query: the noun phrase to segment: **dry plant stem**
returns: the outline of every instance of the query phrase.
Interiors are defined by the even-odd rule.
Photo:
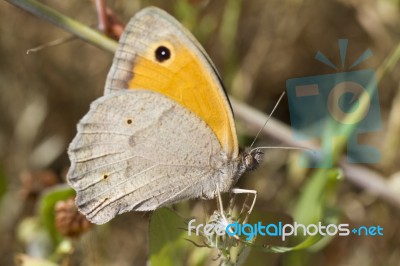
[[[375,195],[388,202],[394,206],[400,209],[400,195],[399,191],[395,191],[388,183],[380,174],[370,169],[363,167],[355,165],[351,165],[345,162],[345,160],[341,160],[339,163],[343,170],[346,178],[370,193]]]
[[[388,28],[381,20],[377,10],[373,8],[357,4],[354,2],[353,6],[356,13],[356,16],[359,22],[362,27],[369,35],[371,39],[375,41],[375,44],[379,47],[384,50],[393,45],[393,39],[390,35]]]
[[[400,194],[393,191],[386,181],[385,178],[378,173],[374,172],[368,168],[349,164],[343,159],[340,162],[340,166],[343,168],[345,177],[356,185],[392,204],[398,208],[400,208]],[[262,127],[268,116],[242,103],[237,102],[231,98],[231,101],[236,117],[246,122],[256,129]],[[299,146],[292,137],[292,130],[284,124],[274,119],[271,119],[267,127],[263,129],[262,134],[267,135],[273,138],[294,146]],[[305,147],[312,149],[318,149],[318,146],[310,143]]]
[[[95,3],[98,16],[98,26],[99,30],[105,33],[107,33],[106,32],[108,28],[108,21],[106,11],[105,0],[95,0]]]
[[[123,30],[124,30],[124,26],[119,19],[110,8],[107,7],[105,0],[94,0],[93,3],[95,4],[97,12],[99,24],[98,25],[99,30],[105,34],[113,39],[118,40],[122,34]]]

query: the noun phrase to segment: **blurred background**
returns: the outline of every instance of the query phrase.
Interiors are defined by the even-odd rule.
[[[88,110],[90,102],[102,95],[106,77],[113,55],[80,40],[73,39],[56,46],[27,54],[27,50],[70,35],[64,31],[2,0],[0,8],[0,266],[27,262],[23,255],[48,257],[56,248],[38,221],[39,203],[45,192],[65,182],[65,175],[69,165],[66,149],[76,132],[76,123]],[[333,69],[314,59],[316,52],[321,51],[336,65],[340,65],[338,39],[349,39],[346,65],[341,71],[345,71],[368,47],[374,54],[356,69],[377,69],[391,58],[400,41],[400,2],[396,0],[266,0],[232,0],[210,1],[205,0],[147,1],[108,0],[108,6],[124,24],[141,8],[150,5],[161,7],[173,15],[194,33],[215,63],[231,96],[242,102],[263,112],[269,113],[286,87],[286,80],[290,78],[335,73]],[[344,178],[336,192],[334,206],[341,214],[341,222],[353,225],[379,225],[384,228],[384,237],[336,237],[318,248],[283,254],[269,254],[259,251],[252,251],[246,265],[400,265],[400,205],[383,199]],[[145,265],[149,255],[148,214],[128,213],[117,217],[107,225],[94,227],[83,235],[73,238],[73,253],[66,259],[53,259],[65,265]],[[297,154],[281,150],[268,150],[261,168],[241,178],[237,187],[258,190],[258,196],[256,210],[275,220],[291,219],[293,210],[307,181],[308,172],[291,165]],[[393,61],[393,66],[382,77],[379,84],[379,93],[383,130],[364,137],[367,141],[380,149],[383,157],[382,163],[365,166],[380,174],[388,188],[400,194],[399,150],[400,136],[400,69]],[[91,1],[57,1],[47,0],[41,2],[87,25],[96,27],[98,22],[95,6]],[[254,137],[254,128],[249,129],[243,121],[237,120],[241,146],[249,145]],[[216,253],[203,255],[201,262],[195,262],[193,252],[187,254],[185,265],[218,265],[212,259],[217,257]],[[203,215],[200,200],[182,204],[186,217]],[[273,117],[290,126],[288,103],[283,100]],[[261,138],[257,145],[285,145],[280,141],[270,138]],[[67,202],[58,211],[68,208]]]

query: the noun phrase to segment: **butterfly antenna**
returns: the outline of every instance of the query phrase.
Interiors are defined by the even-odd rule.
[[[262,147],[258,147],[251,150],[254,151],[252,150],[263,149],[280,149],[293,150],[297,150],[308,151],[314,153],[315,153],[315,150],[309,148],[303,147],[281,147],[277,146],[279,147],[273,146],[264,146]]]
[[[262,127],[261,127],[253,141],[251,145],[250,144],[250,149],[252,148],[255,142],[259,136],[261,132],[267,124],[271,118],[274,112],[281,101],[283,97],[285,94],[285,92],[282,92],[282,93],[274,107],[272,111],[268,117],[266,121]]]

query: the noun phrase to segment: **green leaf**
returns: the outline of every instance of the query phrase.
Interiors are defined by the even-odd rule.
[[[294,220],[299,223],[306,225],[313,224],[320,222],[325,225],[328,224],[335,224],[339,223],[340,212],[332,208],[333,203],[336,198],[338,184],[343,178],[343,174],[341,170],[336,168],[332,169],[321,168],[316,170],[305,185],[299,200],[294,210]],[[298,236],[293,238],[296,241],[302,241],[290,250],[297,250],[297,251],[306,249],[315,251],[327,245],[334,237],[328,236],[323,236],[319,235],[311,236],[305,238],[302,234],[298,234]],[[309,255],[303,252],[294,252],[285,258],[284,265],[306,265]]]
[[[185,223],[183,218],[168,208],[162,208],[153,212],[150,222],[150,260],[152,266],[165,266],[186,265],[185,261],[188,251],[191,246],[186,240],[188,237],[187,231],[183,230],[188,226]]]
[[[343,175],[341,170],[336,168],[332,169],[326,169],[322,168],[315,171],[308,182],[305,186],[303,190],[300,198],[294,210],[294,220],[298,222],[306,225],[308,224],[317,223],[323,219],[324,211],[326,207],[327,201],[331,201],[335,198],[337,185],[340,180],[341,180]]]
[[[67,185],[59,185],[61,186],[56,186],[46,191],[39,202],[38,208],[40,219],[43,225],[52,238],[58,244],[62,239],[61,235],[57,231],[55,227],[55,204],[59,201],[65,200],[74,196],[75,195],[75,191]]]

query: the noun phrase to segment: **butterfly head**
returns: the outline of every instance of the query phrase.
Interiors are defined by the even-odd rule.
[[[256,148],[252,149],[247,149],[243,152],[242,157],[242,161],[241,165],[244,169],[246,171],[251,171],[257,168],[260,163],[262,159],[263,152],[259,148]]]

